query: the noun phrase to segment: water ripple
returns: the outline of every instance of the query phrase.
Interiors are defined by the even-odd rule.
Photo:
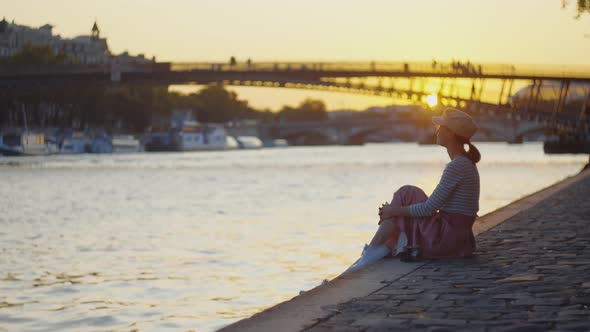
[[[384,144],[359,147],[330,147],[178,154],[93,155],[14,158],[0,157],[3,180],[0,193],[5,208],[0,218],[0,320],[4,328],[17,331],[190,330],[209,331],[251,315],[273,304],[292,298],[302,289],[314,287],[324,279],[336,276],[355,260],[376,227],[376,206],[391,198],[394,189],[411,182],[431,193],[448,158],[444,149],[406,144]],[[587,156],[545,156],[540,145],[478,144],[484,160],[478,166],[483,180],[480,215],[577,172],[587,161]],[[507,174],[511,177],[510,186],[505,186]]]

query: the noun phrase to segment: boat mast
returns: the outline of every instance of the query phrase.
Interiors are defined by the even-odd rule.
[[[23,119],[25,131],[26,134],[28,132],[27,121],[25,107],[24,103],[21,104],[22,108],[21,108],[23,115]]]

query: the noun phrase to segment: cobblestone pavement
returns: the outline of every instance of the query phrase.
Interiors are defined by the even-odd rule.
[[[400,279],[383,281],[384,287],[369,295],[333,307],[333,314],[310,327],[308,331],[380,331],[403,330],[452,331],[541,331],[545,330],[590,331],[590,176],[550,197],[531,209],[521,212],[498,226],[482,234],[477,239],[478,249],[475,258],[432,261]]]

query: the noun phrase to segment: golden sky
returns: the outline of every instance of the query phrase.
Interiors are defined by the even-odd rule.
[[[107,37],[111,50],[116,53],[127,50],[134,54],[144,53],[148,56],[155,55],[159,61],[226,61],[232,54],[242,61],[249,57],[255,61],[306,60],[395,61],[468,60],[479,62],[539,64],[590,64],[590,15],[574,20],[575,1],[569,1],[571,6],[563,11],[559,0],[296,0],[19,0],[0,0],[1,15],[10,21],[36,27],[48,23],[55,25],[54,32],[66,38],[89,33],[93,22],[97,20],[103,36]]]
[[[36,27],[49,23],[54,25],[54,33],[67,38],[89,34],[93,23],[97,19],[102,36],[107,38],[112,52],[119,53],[126,50],[133,54],[143,53],[149,57],[155,55],[158,61],[190,62],[205,61],[227,62],[233,54],[240,62],[250,58],[255,61],[432,61],[469,60],[476,63],[590,65],[590,14],[574,20],[576,1],[568,0],[569,7],[561,9],[562,0],[92,0],[0,0],[1,15],[9,21]],[[324,100],[329,109],[363,109],[370,106],[382,106],[392,104],[391,98],[365,96],[305,90],[231,87],[243,99],[247,99],[253,107],[278,110],[285,104],[295,105],[305,98],[316,98]]]

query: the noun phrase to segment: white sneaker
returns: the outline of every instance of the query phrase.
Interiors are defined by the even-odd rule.
[[[374,263],[387,255],[391,252],[389,248],[385,245],[373,246],[369,245],[365,245],[361,257],[347,269],[344,273],[352,272],[360,269],[366,266]]]
[[[397,244],[395,249],[392,250],[392,255],[395,256],[396,256],[403,251],[405,246],[407,246],[408,240],[407,242],[407,237],[405,233],[406,232],[400,232],[400,235],[399,235]]]
[[[361,253],[361,254],[360,258],[355,261],[348,269],[343,272],[344,273],[348,272],[352,272],[353,271],[353,267],[359,263],[359,261],[360,261],[367,250],[369,246],[368,244],[365,244]],[[356,270],[355,268],[354,270]]]
[[[361,255],[362,257],[367,249],[368,249],[369,245],[367,244],[365,244],[361,253]]]

